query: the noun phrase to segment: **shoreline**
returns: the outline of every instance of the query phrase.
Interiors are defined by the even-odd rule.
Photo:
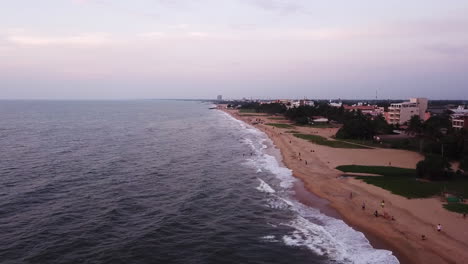
[[[468,222],[457,218],[455,214],[437,208],[439,202],[435,199],[408,199],[392,194],[387,191],[352,178],[341,178],[342,173],[333,168],[343,163],[365,165],[388,165],[388,157],[392,157],[391,162],[394,166],[412,168],[423,157],[416,153],[408,151],[385,149],[372,150],[373,152],[386,154],[380,158],[369,150],[337,149],[316,145],[294,137],[290,134],[284,133],[289,129],[281,129],[261,124],[267,120],[268,116],[240,116],[236,110],[219,109],[235,118],[255,127],[265,133],[280,152],[282,164],[293,171],[293,176],[301,180],[302,189],[298,200],[309,206],[317,206],[306,200],[316,197],[325,200],[325,204],[319,204],[318,208],[336,218],[335,214],[354,229],[363,233],[375,248],[391,250],[401,263],[435,263],[468,263],[468,235]],[[386,204],[385,210],[396,216],[396,222],[372,216],[373,210],[380,209],[380,200],[385,200]],[[308,133],[314,133],[329,137],[335,133],[334,129],[298,127],[293,129]],[[442,234],[437,234],[434,229],[434,221],[439,222],[448,229]],[[428,212],[417,214],[424,211],[425,206],[428,211],[438,209],[429,214],[437,214],[437,219],[429,219]],[[425,241],[420,240],[420,234],[425,234],[429,239]],[[452,224],[462,226],[463,233],[458,231]],[[366,210],[362,212],[361,207],[362,202],[366,202]],[[252,123],[252,118],[261,120],[260,124]],[[352,200],[348,194],[353,193]],[[304,164],[303,159],[309,162]]]

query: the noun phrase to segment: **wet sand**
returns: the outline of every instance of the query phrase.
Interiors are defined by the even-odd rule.
[[[361,165],[377,165],[386,166],[390,164],[399,167],[414,168],[423,157],[417,153],[403,150],[385,149],[340,149],[317,145],[295,137],[285,131],[294,130],[308,134],[316,134],[329,138],[335,134],[338,129],[322,128],[298,127],[291,129],[282,129],[262,124],[263,123],[277,123],[286,121],[268,119],[268,116],[240,116],[236,110],[224,110],[234,117],[252,125],[266,133],[281,152],[283,163],[293,171],[294,176],[302,180],[303,186],[295,186],[299,194],[298,199],[307,204],[321,209],[325,213],[331,216],[339,216],[356,229],[365,233],[376,248],[384,248],[392,250],[402,263],[468,263],[468,220],[463,219],[459,214],[453,213],[444,209],[440,200],[436,198],[424,199],[407,199],[350,177],[341,177],[342,173],[333,168],[337,166],[354,164]],[[381,200],[385,200],[385,212],[395,217],[395,221],[381,217],[376,218],[372,213],[376,210],[382,212],[380,205]],[[304,188],[318,196],[327,200],[328,204],[304,193]],[[443,232],[437,232],[435,227],[439,222],[443,227]],[[362,202],[366,202],[366,211],[361,209]],[[421,241],[421,234],[426,235],[427,240]],[[252,124],[256,119],[260,119],[260,124]],[[353,193],[352,200],[349,193]]]

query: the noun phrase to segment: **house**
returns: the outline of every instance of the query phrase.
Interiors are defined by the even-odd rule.
[[[325,117],[321,116],[312,116],[311,119],[312,122],[315,123],[328,123],[329,121],[329,119]]]
[[[468,130],[468,113],[467,115],[459,116],[452,117],[452,127],[459,130],[464,129],[464,130]]]
[[[464,129],[468,130],[468,109],[464,109],[466,108],[463,106],[459,106],[458,108],[449,110],[453,112],[452,116],[451,114],[452,123],[452,127],[456,129]]]
[[[352,111],[360,111],[364,114],[368,114],[372,116],[376,116],[381,115],[384,113],[384,109],[383,107],[379,107],[375,105],[365,105],[359,104],[357,105],[351,105],[353,106],[345,105],[343,106],[345,110]]]

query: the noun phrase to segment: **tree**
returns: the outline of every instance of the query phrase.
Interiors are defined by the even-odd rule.
[[[419,116],[415,115],[413,116],[412,116],[408,123],[408,127],[406,131],[409,135],[418,135],[422,133],[423,129],[423,124]]]
[[[465,171],[465,173],[468,172],[468,156],[465,156],[461,159],[460,164],[460,169],[461,169]]]
[[[376,134],[374,125],[371,119],[368,115],[364,115],[359,111],[355,112],[353,117],[345,120],[342,127],[339,130],[336,135],[337,138],[348,139],[372,139],[375,134]]]
[[[433,180],[438,180],[447,179],[450,175],[451,170],[450,168],[450,164],[447,159],[439,155],[427,155],[423,161],[418,162],[416,168],[418,177]]]

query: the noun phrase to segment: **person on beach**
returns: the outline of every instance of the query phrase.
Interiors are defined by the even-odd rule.
[[[466,213],[463,213],[463,218],[466,219]]]
[[[308,163],[306,160],[305,162],[306,166]]]
[[[350,193],[350,199],[354,198],[353,197],[353,193],[351,191]]]
[[[374,215],[376,217],[380,216],[379,215],[377,210],[375,210]]]
[[[384,200],[382,200],[381,205],[382,208],[384,208],[385,204]]]
[[[366,206],[364,201],[362,204],[362,210],[364,211]]]
[[[440,232],[441,232],[442,227],[441,224],[438,224],[437,227],[437,231]]]
[[[423,241],[426,240],[426,236],[425,235],[421,235],[421,238]]]

